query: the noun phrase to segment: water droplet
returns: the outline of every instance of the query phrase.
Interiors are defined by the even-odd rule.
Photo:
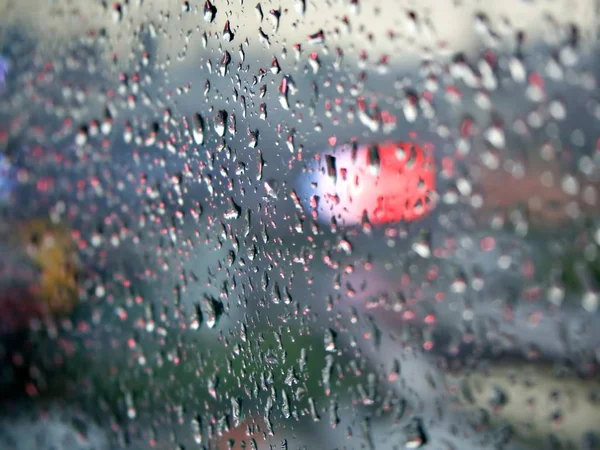
[[[299,15],[304,16],[306,11],[306,0],[295,0],[294,4],[295,8],[296,11]]]
[[[331,181],[331,182],[335,184],[337,180],[336,158],[334,156],[330,155],[325,155],[326,168],[326,172],[328,177]]]
[[[413,251],[423,258],[429,258],[431,255],[431,233],[427,230],[422,230],[419,236],[412,245]]]
[[[276,75],[276,74],[280,73],[281,70],[277,59],[275,56],[272,61],[271,67],[270,69],[272,73]]]
[[[214,129],[217,134],[222,138],[225,134],[226,129],[227,125],[227,119],[228,115],[226,111],[224,110],[219,110],[216,114],[214,118]]]
[[[230,22],[228,19],[225,23],[223,33],[223,39],[227,42],[231,42],[234,38],[234,34],[231,30],[230,26]]]
[[[207,326],[211,329],[215,327],[218,323],[220,316],[222,312],[222,304],[214,298],[204,295],[201,300],[200,305],[201,312]]]
[[[281,14],[281,10],[279,9],[271,9],[270,12],[270,16],[272,24],[273,24],[274,30],[276,32],[278,31],[280,22]]]
[[[324,342],[325,350],[329,352],[334,352],[337,350],[336,347],[336,335],[335,331],[334,331],[330,329],[326,329],[324,332]]]
[[[204,7],[204,11],[203,16],[205,21],[209,23],[212,23],[215,19],[217,12],[217,8],[208,0],[206,0]]]
[[[405,448],[409,449],[413,449],[420,448],[427,444],[427,439],[421,420],[417,418],[413,418],[409,424],[405,427],[404,432],[406,436],[405,444]]]
[[[258,21],[261,22],[262,22],[264,16],[263,15],[262,7],[261,7],[260,3],[257,3],[257,4],[255,7],[256,16]]]
[[[226,74],[227,76],[229,66],[231,62],[231,57],[229,53],[230,52],[224,51],[223,55],[220,62],[219,69],[219,73],[223,78]]]
[[[379,145],[373,145],[368,147],[368,151],[367,158],[369,171],[372,175],[376,176],[380,173],[381,159],[379,153]]]
[[[324,42],[324,34],[323,30],[318,30],[318,31],[308,36],[309,42],[311,44],[323,44]]]
[[[194,141],[197,145],[203,145],[204,141],[204,120],[200,114],[197,113],[192,116],[192,134]]]

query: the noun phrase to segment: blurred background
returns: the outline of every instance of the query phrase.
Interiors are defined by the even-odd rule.
[[[600,449],[599,212],[600,165],[597,42],[599,4],[592,0],[432,1],[299,0],[281,1],[0,1],[0,391],[0,447],[10,449],[281,448]]]

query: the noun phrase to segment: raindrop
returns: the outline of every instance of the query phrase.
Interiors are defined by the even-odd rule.
[[[280,21],[281,15],[281,10],[277,10],[273,9],[271,10],[270,11],[270,16],[274,29],[275,32],[277,32],[279,28]]]
[[[192,133],[194,141],[197,145],[203,145],[204,141],[204,120],[200,114],[197,113],[192,116]]]
[[[413,251],[423,258],[429,258],[431,255],[431,234],[429,230],[422,230],[419,235],[419,236],[412,245]]]
[[[255,7],[256,16],[258,21],[261,22],[262,22],[263,18],[263,12],[260,3],[257,3],[257,4]]]
[[[306,0],[295,0],[295,4],[294,2],[295,8],[296,10],[299,15],[304,16],[304,15],[306,11]]]
[[[320,60],[316,51],[312,52],[308,60],[310,66],[313,72],[313,74],[317,74],[320,68],[321,64]]]
[[[223,78],[228,72],[229,65],[231,62],[231,57],[229,53],[230,52],[225,51],[221,59],[219,67],[219,73]]]
[[[123,8],[121,4],[117,2],[115,2],[112,7],[112,15],[113,21],[114,23],[118,23],[122,21],[123,15]]]
[[[216,114],[214,118],[214,129],[217,134],[221,137],[225,136],[225,132],[227,127],[227,119],[228,115],[225,110],[219,110]]]
[[[200,417],[199,417],[192,419],[191,424],[192,433],[194,441],[197,445],[201,445],[202,443],[201,421]]]
[[[212,23],[215,19],[217,12],[217,8],[208,0],[206,0],[204,7],[204,12],[203,16],[205,21],[209,23]]]
[[[247,133],[250,139],[248,145],[251,148],[255,148],[258,144],[259,131],[257,130],[252,130],[248,129]]]
[[[505,144],[505,135],[504,131],[500,125],[494,124],[489,127],[485,132],[485,136],[489,143],[495,147],[499,149],[504,148]]]
[[[239,427],[240,423],[242,419],[241,412],[241,400],[235,397],[231,397],[231,411],[233,422],[235,428]]]
[[[314,400],[312,397],[308,399],[310,412],[313,422],[317,422],[320,421],[320,417],[317,411],[316,405]]]
[[[379,145],[371,145],[368,149],[368,156],[367,154],[369,172],[373,175],[377,176],[380,172],[380,168],[381,162],[379,152]]]
[[[337,180],[336,158],[334,156],[330,155],[325,155],[326,168],[326,172],[329,179],[335,184]]]
[[[336,332],[330,329],[326,329],[324,332],[324,346],[326,351],[331,352],[335,352],[336,350],[336,344],[335,342],[336,338]]]
[[[405,444],[405,448],[409,449],[413,449],[420,448],[427,444],[427,439],[421,420],[417,418],[413,418],[408,425],[404,428],[404,432],[406,436]]]
[[[276,74],[280,73],[281,70],[277,59],[275,56],[272,61],[271,67],[270,69],[272,73],[276,75]]]
[[[308,36],[309,42],[311,44],[323,44],[324,42],[324,34],[323,30],[318,30],[318,31]]]
[[[264,46],[268,48],[270,47],[270,43],[268,35],[261,29],[263,28],[259,28],[258,33],[259,31],[259,40]]]
[[[229,207],[227,210],[224,214],[224,218],[227,220],[232,220],[236,219],[240,216],[241,212],[241,207],[234,202],[232,198],[228,198]]]
[[[289,110],[289,102],[288,97],[289,85],[289,81],[288,77],[284,77],[281,82],[278,89],[279,93],[279,100],[280,104],[285,110]]]
[[[501,387],[497,386],[493,386],[489,392],[489,405],[493,410],[497,410],[503,406],[507,403],[507,395]]]
[[[230,26],[230,22],[228,19],[225,23],[223,33],[223,39],[227,42],[231,42],[234,38],[234,34],[231,30]]]
[[[266,120],[267,118],[267,108],[266,103],[262,103],[259,107],[259,118],[262,120]]]
[[[214,328],[218,324],[219,318],[222,312],[222,304],[214,298],[204,295],[201,300],[200,305],[201,311],[206,324],[210,329]]]
[[[516,57],[512,57],[509,62],[509,70],[514,81],[518,83],[525,83],[527,75],[524,63],[520,58]]]

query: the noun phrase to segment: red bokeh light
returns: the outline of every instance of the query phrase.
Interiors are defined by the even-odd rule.
[[[323,179],[319,185],[328,204],[323,208],[339,218],[349,225],[361,223],[365,212],[372,224],[381,224],[416,220],[425,216],[434,208],[435,166],[431,148],[425,148],[410,142],[386,142],[375,146],[362,146],[355,150],[347,149],[336,153],[335,181],[331,179],[333,173],[328,173],[329,181]]]

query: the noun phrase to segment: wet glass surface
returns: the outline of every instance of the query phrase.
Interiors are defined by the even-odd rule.
[[[0,6],[0,384],[0,448],[14,449],[253,449],[600,449],[600,254],[600,112],[597,2],[590,0],[513,0],[496,4],[473,0],[192,1],[2,0]]]

